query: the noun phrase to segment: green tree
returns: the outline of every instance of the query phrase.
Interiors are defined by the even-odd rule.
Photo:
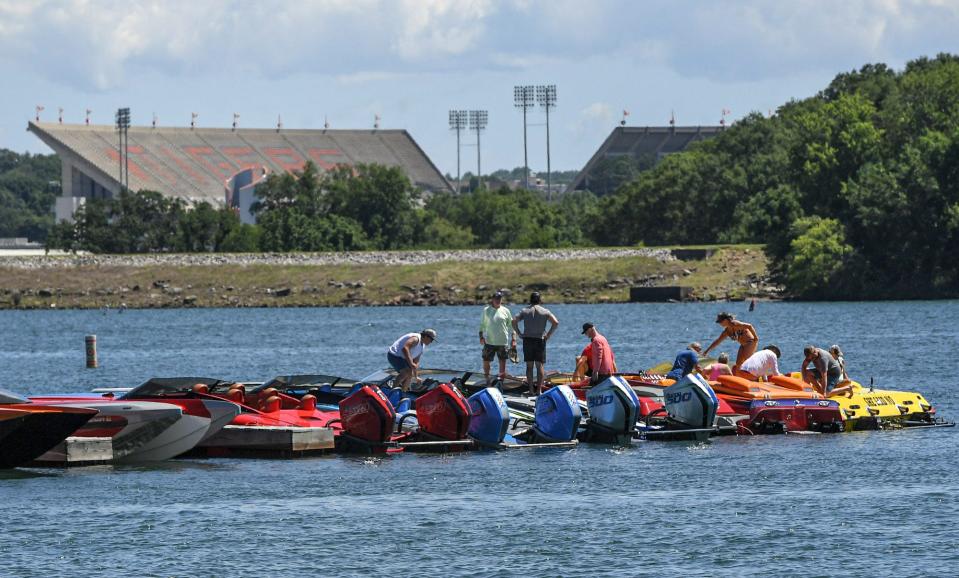
[[[829,296],[831,292],[829,287],[843,267],[844,259],[852,253],[852,247],[846,244],[843,227],[837,220],[818,217],[810,217],[797,220],[793,225],[791,233],[793,238],[790,244],[790,251],[785,260],[785,277],[791,291],[796,295],[815,298]]]

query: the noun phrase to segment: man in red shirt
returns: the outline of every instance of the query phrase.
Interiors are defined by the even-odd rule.
[[[615,357],[606,338],[597,331],[593,323],[588,322],[583,324],[582,333],[588,337],[591,341],[590,366],[592,370],[591,383],[593,385],[599,384],[607,379],[616,372]]]

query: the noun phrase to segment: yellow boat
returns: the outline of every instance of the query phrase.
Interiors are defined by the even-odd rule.
[[[838,402],[846,421],[845,431],[849,431],[890,427],[931,426],[939,424],[935,417],[935,410],[922,394],[915,392],[876,389],[872,387],[866,387],[855,381],[843,383],[851,388],[850,392],[829,395],[828,399]],[[773,384],[783,379],[793,381],[800,376],[797,372],[790,377],[770,377]]]

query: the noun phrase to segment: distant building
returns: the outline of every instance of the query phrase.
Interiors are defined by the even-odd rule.
[[[402,168],[414,185],[426,191],[452,190],[449,183],[406,130],[305,130],[130,127],[128,153],[130,190],[151,190],[192,203],[201,201],[236,206],[233,195],[240,201],[254,189],[238,190],[235,185],[238,173],[250,172],[251,182],[240,185],[240,189],[253,183],[256,172],[280,173],[300,170],[309,159],[322,171],[339,165],[378,164]],[[110,198],[120,192],[118,177],[120,157],[116,130],[111,125],[78,125],[30,122],[27,128],[58,154],[62,162],[62,194],[55,207],[57,221],[70,218],[86,198]]]
[[[590,179],[595,169],[604,160],[628,156],[641,163],[650,161],[654,164],[669,154],[683,151],[692,144],[715,136],[723,130],[723,126],[643,127],[620,126],[615,128],[572,182],[566,189],[567,192],[590,189]]]

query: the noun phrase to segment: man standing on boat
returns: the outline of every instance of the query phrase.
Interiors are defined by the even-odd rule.
[[[614,354],[606,338],[597,331],[595,324],[591,322],[583,323],[582,330],[582,334],[587,336],[591,341],[591,358],[590,363],[593,373],[590,381],[591,385],[596,385],[604,381],[617,371]]]
[[[411,380],[418,380],[418,371],[421,357],[427,346],[431,344],[436,340],[437,334],[434,329],[425,329],[420,332],[415,332],[406,334],[397,339],[388,350],[387,357],[390,366],[397,371],[396,384],[402,391],[408,391]]]
[[[499,376],[501,380],[506,376],[507,343],[511,343],[510,348],[516,348],[516,337],[512,330],[512,314],[508,307],[502,305],[503,292],[498,291],[493,294],[489,305],[485,307],[482,313],[479,331],[479,338],[482,349],[483,368],[487,386],[490,386],[490,379],[491,363],[494,357],[498,357],[499,363]]]
[[[555,315],[541,305],[541,296],[539,292],[533,292],[530,296],[530,307],[523,309],[512,321],[514,334],[520,332],[518,323],[522,320],[524,324],[522,332],[524,357],[526,364],[527,383],[533,396],[541,393],[544,380],[544,366],[546,355],[546,343],[555,331],[559,324],[558,320]],[[547,321],[550,326],[548,332],[546,329]],[[534,365],[536,378],[534,383]]]

